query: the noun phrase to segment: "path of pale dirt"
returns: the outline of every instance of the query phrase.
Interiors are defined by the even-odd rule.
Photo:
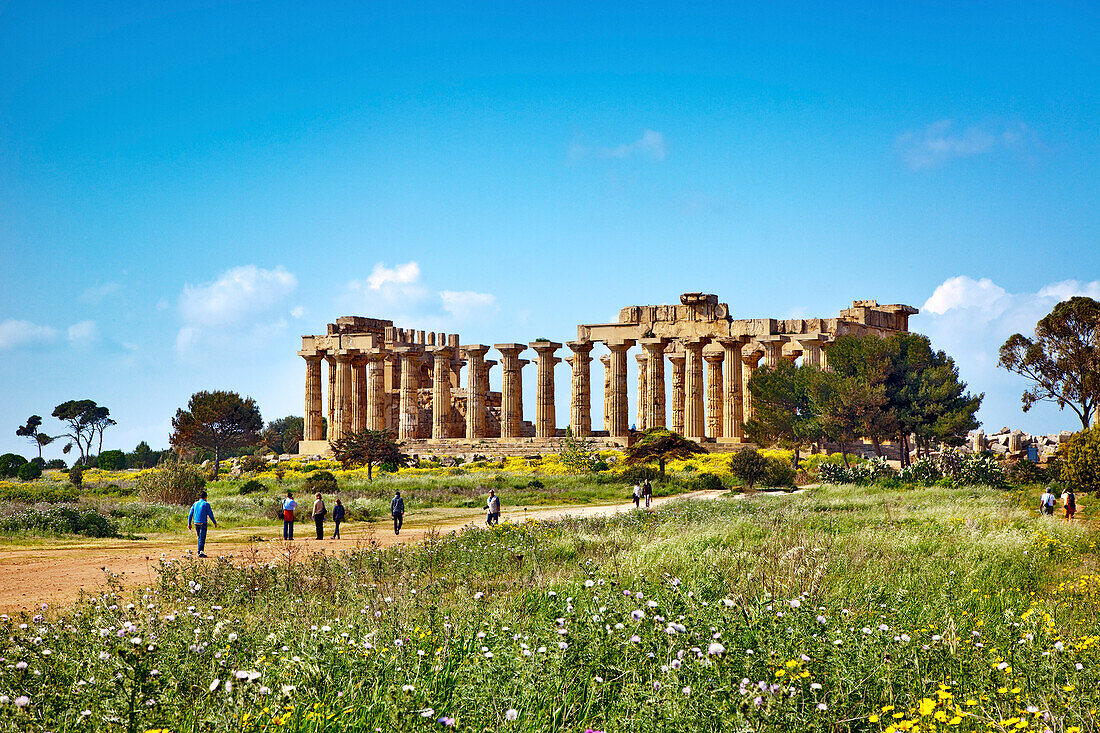
[[[95,592],[105,586],[108,571],[117,575],[126,587],[150,585],[156,581],[156,568],[161,558],[177,558],[195,550],[195,535],[189,531],[150,535],[141,540],[102,539],[0,546],[0,612],[11,614],[39,609],[41,605],[71,602],[77,598],[81,590]],[[370,545],[381,546],[417,542],[430,532],[453,532],[470,525],[484,526],[484,513],[475,510],[438,508],[406,515],[406,523],[400,535],[394,536],[391,521],[345,524],[341,529],[341,539],[317,541],[312,523],[298,522],[293,545],[303,552],[339,552]],[[289,545],[281,539],[281,527],[265,525],[224,530],[210,527],[206,550],[209,557],[232,556],[237,562],[266,562],[286,553]],[[501,521],[522,522],[526,519],[550,520],[565,517],[606,516],[634,509],[633,502],[627,504],[546,507],[528,510],[503,509]],[[662,497],[652,500],[655,507],[679,498],[712,498],[723,493],[718,491],[699,491],[672,497]],[[332,524],[326,523],[326,531],[331,534]]]

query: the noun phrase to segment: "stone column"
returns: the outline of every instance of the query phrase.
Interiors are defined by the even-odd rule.
[[[352,391],[352,400],[353,404],[351,424],[351,432],[358,432],[366,427],[367,419],[367,402],[368,398],[366,372],[367,357],[361,354],[354,357],[352,361],[353,386]]]
[[[724,410],[723,387],[723,368],[724,352],[719,351],[704,352],[703,357],[706,362],[706,391],[707,397],[706,430],[707,436],[716,439],[723,437],[724,433],[723,414]]]
[[[523,344],[513,343],[511,344],[497,344],[493,346],[502,354],[502,367],[503,371],[502,388],[501,433],[501,439],[516,439],[522,437],[522,366],[518,355],[528,347]]]
[[[314,441],[323,439],[322,410],[321,361],[323,357],[315,352],[311,353],[298,352],[306,360],[305,402],[303,440]]]
[[[387,355],[383,352],[372,352],[367,355],[367,412],[366,427],[375,431],[385,431],[387,428],[385,410],[385,362]]]
[[[336,361],[332,354],[326,354],[325,358],[326,362],[328,382],[327,399],[327,424],[326,437],[331,436],[333,429],[335,410],[336,380]]]
[[[621,438],[629,436],[627,374],[627,353],[636,341],[627,339],[622,341],[610,342],[606,345],[611,350],[610,368],[611,375],[610,383],[610,398],[608,409],[610,425],[609,430],[610,437]]]
[[[398,439],[414,439],[418,437],[419,411],[418,391],[420,366],[422,353],[419,348],[412,346],[401,346],[394,349],[400,360],[399,420],[398,429]]]
[[[485,402],[485,392],[482,388],[482,373],[485,369],[484,357],[488,350],[488,345],[479,345],[462,346],[462,352],[467,360],[467,388],[466,439],[471,441],[486,437]]]
[[[562,360],[554,355],[557,350],[561,348],[561,343],[542,341],[531,342],[530,347],[537,352],[537,383],[535,429],[537,438],[553,438],[556,433],[556,414],[554,394],[554,366]]]
[[[636,401],[637,409],[637,427],[639,431],[645,431],[647,428],[647,417],[645,405],[648,390],[647,381],[647,357],[644,352],[636,355],[635,357],[638,364],[638,389]]]
[[[754,351],[742,356],[742,362],[743,366],[742,373],[743,418],[743,422],[747,422],[752,419],[752,414],[751,393],[748,387],[749,382],[759,363],[764,354],[762,351]]]
[[[447,429],[450,421],[451,403],[451,373],[450,364],[453,351],[449,346],[436,346],[431,348],[433,359],[432,440],[442,440],[448,438]]]
[[[666,427],[666,412],[664,362],[664,350],[668,339],[660,338],[645,338],[640,341],[647,354],[647,379],[648,383],[647,416],[647,424],[649,428]]]
[[[684,353],[673,353],[668,357],[672,367],[671,423],[669,429],[683,436],[685,428],[685,365],[686,361]]]
[[[702,339],[684,341],[685,361],[685,436],[694,440],[701,440],[705,435],[704,391],[702,351],[707,341]]]
[[[820,369],[823,367],[823,355],[822,344],[824,340],[822,334],[814,334],[803,336],[796,336],[795,339],[802,348],[803,365],[810,366]]]
[[[743,415],[742,349],[746,340],[742,336],[733,338],[725,338],[718,340],[724,350],[725,372],[724,406],[723,419],[723,439],[731,441],[740,441],[743,436],[742,431]]]
[[[351,429],[354,405],[352,364],[355,354],[345,351],[340,351],[335,354],[336,368],[336,377],[334,403],[334,416],[329,433],[329,442],[333,443],[349,433]]]
[[[611,395],[611,386],[612,382],[611,375],[611,354],[604,354],[599,359],[604,368],[603,416],[603,430],[610,431],[611,420],[610,415]]]
[[[571,368],[572,372],[571,385],[570,427],[575,437],[586,437],[592,435],[591,406],[591,363],[592,359],[590,353],[595,344],[585,341],[571,341],[566,344],[573,353]]]
[[[771,336],[765,336],[758,339],[764,345],[764,365],[770,368],[777,367],[782,357],[782,352],[783,344],[790,340],[789,337],[781,335],[773,335]]]

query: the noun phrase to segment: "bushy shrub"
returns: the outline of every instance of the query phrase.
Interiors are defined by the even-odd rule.
[[[795,485],[794,481],[796,472],[792,465],[785,459],[772,457],[767,459],[767,464],[766,469],[762,480],[762,484],[769,487],[782,488],[793,488]]]
[[[98,457],[98,467],[102,470],[109,471],[122,470],[126,468],[125,455],[121,450],[102,451]]]
[[[943,476],[941,480],[952,486],[971,485],[982,485],[998,488],[1007,486],[1007,478],[1004,468],[1000,462],[989,453],[973,454],[964,454],[954,448],[945,448],[937,459],[936,464]]]
[[[527,483],[527,487],[536,490],[540,490],[546,488],[542,481],[537,478],[533,478]]]
[[[1043,483],[1047,481],[1047,472],[1036,464],[1029,460],[1022,459],[1013,462],[1007,466],[1006,475],[1009,483],[1016,486],[1030,484]]]
[[[312,493],[333,493],[337,491],[337,479],[330,471],[319,470],[309,475],[306,479],[304,487],[305,491]]]
[[[1081,492],[1100,490],[1100,427],[1093,427],[1073,435],[1061,452],[1064,452],[1064,463],[1061,469],[1061,480]]]
[[[745,487],[751,490],[762,480],[766,479],[770,461],[756,449],[750,449],[737,451],[730,459],[730,472],[741,481]]]
[[[5,478],[10,478],[16,476],[20,467],[27,463],[26,459],[17,454],[7,453],[0,456],[0,477]]]
[[[927,486],[934,485],[942,476],[934,461],[928,457],[923,457],[899,470],[898,479],[903,483]]]
[[[833,484],[848,484],[867,485],[897,478],[896,473],[889,465],[885,458],[877,456],[866,461],[855,461],[849,468],[838,464],[822,463],[819,473],[819,478],[822,483]]]
[[[250,479],[239,486],[238,491],[239,494],[245,495],[259,491],[264,491],[266,487],[259,481],[255,479]]]
[[[44,468],[54,470],[64,470],[68,468],[66,461],[64,459],[56,458],[46,462]]]
[[[38,503],[51,503],[74,502],[78,501],[79,495],[75,487],[52,484],[41,485],[15,484],[3,483],[0,487],[0,501],[31,504]]]
[[[82,486],[83,482],[83,477],[84,467],[77,461],[68,472],[68,477],[71,484],[76,487]]]
[[[819,469],[818,477],[820,482],[826,484],[840,485],[841,484],[853,483],[851,469],[840,464],[828,463],[822,463]]]
[[[41,477],[42,473],[41,467],[36,462],[27,462],[20,466],[17,472],[18,478],[24,481],[32,481]]]
[[[93,537],[119,537],[118,526],[113,522],[93,509],[56,506],[43,509],[25,509],[0,518],[0,530],[9,532],[18,531],[33,531],[63,534],[77,534]]]
[[[255,472],[262,471],[265,467],[266,463],[262,457],[257,455],[246,455],[240,458],[240,466],[242,471],[249,472]]]
[[[720,477],[715,474],[707,472],[700,472],[693,480],[695,490],[705,490],[714,491],[726,489]]]
[[[184,505],[194,502],[206,484],[204,473],[200,467],[179,461],[168,461],[154,471],[141,477],[138,481],[138,491],[144,500],[158,503]]]

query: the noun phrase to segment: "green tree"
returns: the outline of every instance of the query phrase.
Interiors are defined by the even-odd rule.
[[[16,436],[25,437],[32,441],[38,450],[38,457],[42,459],[42,448],[52,442],[56,439],[38,430],[42,423],[42,418],[37,415],[32,415],[28,419],[25,425],[16,429]]]
[[[570,426],[567,426],[565,435],[559,447],[559,454],[562,464],[573,473],[592,473],[598,471],[597,467],[600,463],[599,453],[595,450],[593,441],[580,437],[574,436]]]
[[[408,458],[400,449],[391,432],[365,429],[347,434],[332,445],[336,459],[346,468],[362,465],[366,465],[368,472],[368,481],[372,481],[372,467],[374,463],[403,465]]]
[[[91,444],[99,425],[99,421],[107,417],[103,412],[107,408],[101,408],[95,401],[88,399],[82,400],[70,400],[57,405],[51,415],[67,424],[69,432],[62,435],[72,441],[63,449],[66,454],[75,443],[80,455],[80,462],[85,462],[91,454]]]
[[[242,398],[237,392],[223,391],[200,391],[191,396],[186,410],[178,409],[172,420],[173,432],[170,438],[171,445],[179,451],[187,449],[205,449],[213,452],[215,476],[220,467],[220,459],[226,452],[257,443],[264,422],[253,398]]]
[[[128,462],[132,468],[147,468],[155,466],[157,461],[149,445],[146,441],[141,441],[135,448],[133,452],[128,458]]]
[[[886,388],[883,383],[867,384],[857,377],[843,375],[830,371],[821,373],[815,380],[813,386],[813,404],[820,417],[823,438],[840,445],[844,466],[849,467],[848,454],[851,444],[872,431],[875,419],[887,406]]]
[[[898,434],[900,427],[895,405],[886,386],[892,370],[891,350],[884,339],[873,336],[842,336],[826,347],[828,363],[831,370],[842,378],[853,379],[871,394],[871,399],[864,401],[864,408],[870,403],[879,403],[876,409],[864,409],[849,413],[849,418],[858,417],[859,437],[870,439],[877,455],[882,455],[881,445],[883,441]],[[853,402],[851,407],[860,407]],[[851,391],[845,390],[851,398]]]
[[[125,454],[120,450],[108,450],[110,451],[100,452],[97,459],[97,467],[102,470],[108,471],[121,470],[126,468],[126,463]]]
[[[28,462],[25,458],[17,454],[7,453],[0,456],[0,478],[8,478],[17,476],[20,467]]]
[[[731,473],[742,481],[743,485],[750,490],[754,489],[757,483],[764,478],[769,469],[769,460],[756,449],[745,449],[738,451],[731,456],[730,465]]]
[[[297,416],[288,416],[268,422],[261,435],[261,443],[269,450],[277,454],[293,454],[298,452],[298,442],[304,438],[304,418]]]
[[[670,459],[687,458],[693,455],[707,452],[699,444],[665,428],[656,427],[646,430],[636,442],[627,448],[625,462],[629,465],[649,463],[654,460],[658,461],[661,481],[665,480],[666,461]]]
[[[1100,425],[1074,434],[1058,453],[1065,455],[1060,467],[1059,476],[1060,480],[1084,492],[1100,490]]]
[[[745,435],[754,443],[761,445],[776,445],[793,451],[793,466],[798,467],[800,448],[817,442],[823,437],[822,422],[812,400],[814,384],[821,372],[812,366],[796,366],[788,361],[782,361],[774,367],[763,367],[755,371],[748,384],[751,397],[753,418],[744,424]]]
[[[1100,398],[1100,303],[1090,298],[1077,296],[1059,303],[1036,324],[1033,340],[1019,334],[1011,335],[1000,348],[998,365],[1033,382],[1033,386],[1022,394],[1022,407],[1026,413],[1036,402],[1054,402],[1061,410],[1068,406],[1078,415],[1083,429],[1089,429]]]

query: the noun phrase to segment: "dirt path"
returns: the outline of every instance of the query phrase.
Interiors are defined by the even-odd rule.
[[[185,531],[151,535],[143,540],[92,540],[0,546],[0,612],[11,614],[39,609],[41,603],[56,604],[76,600],[81,590],[96,591],[104,586],[107,572],[116,573],[126,586],[153,584],[156,580],[155,569],[161,557],[176,558],[196,549],[194,535]],[[452,532],[469,525],[484,526],[484,513],[477,510],[439,508],[406,515],[406,525],[399,536],[394,535],[389,520],[372,523],[352,523],[341,528],[342,539],[316,541],[312,523],[298,523],[294,545],[305,551],[339,552],[356,548],[372,541],[382,546],[420,541],[429,531]],[[221,530],[211,527],[206,549],[210,557],[246,555],[265,562],[286,551],[280,527],[265,525]],[[633,509],[633,502],[624,504],[551,507],[527,510],[503,509],[501,521],[522,522],[528,519],[550,520],[564,517],[606,516]],[[673,497],[655,498],[653,504],[657,506],[678,498],[713,498],[723,492],[699,491]],[[270,537],[273,541],[255,541],[255,537]],[[327,533],[332,533],[332,523],[326,523]]]

